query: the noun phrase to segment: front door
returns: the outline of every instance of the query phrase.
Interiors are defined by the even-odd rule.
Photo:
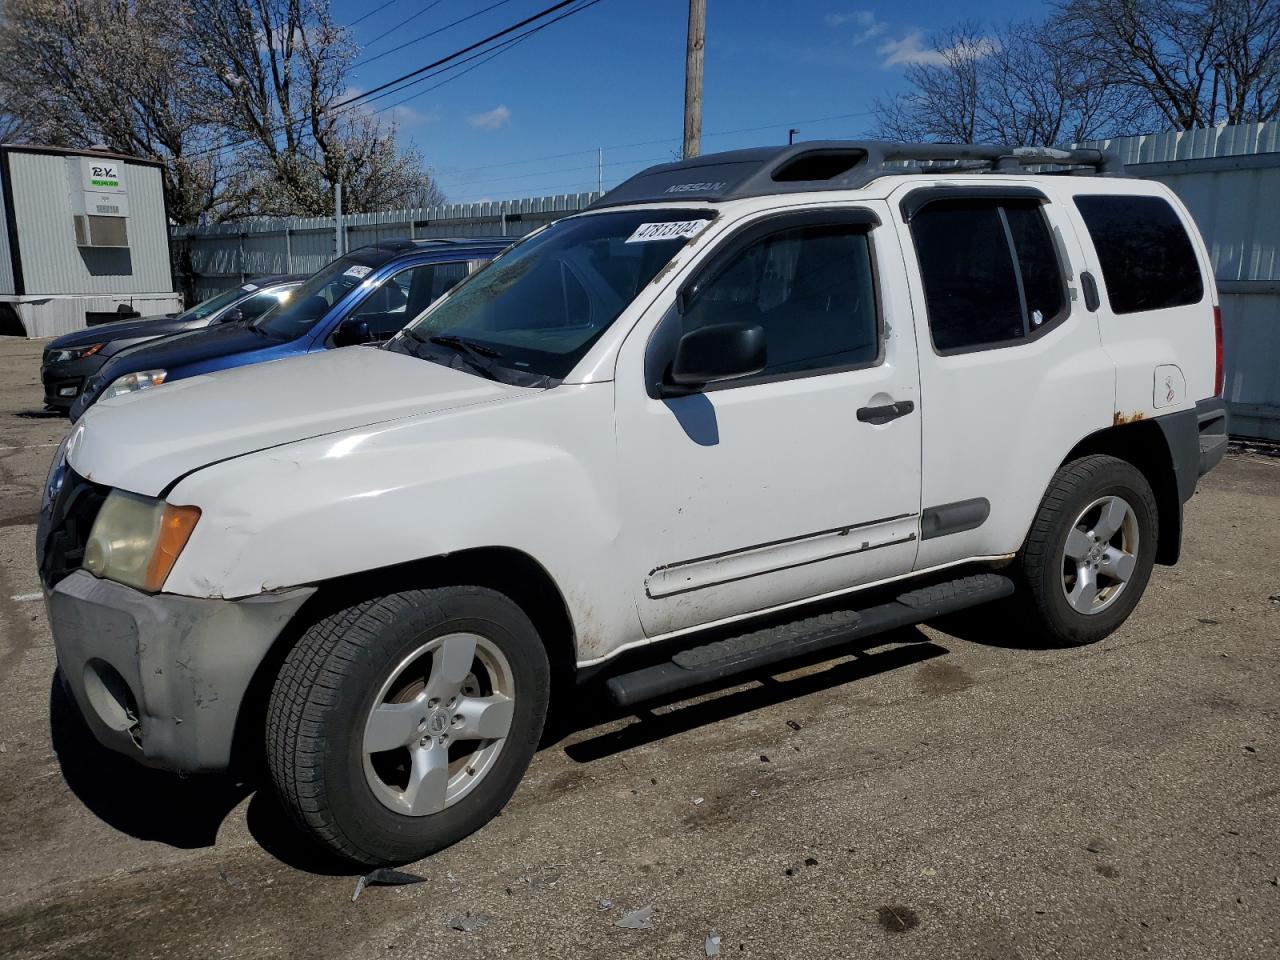
[[[638,326],[620,351],[616,378],[617,432],[623,479],[625,555],[643,628],[650,638],[907,573],[916,558],[920,501],[920,422],[917,364],[907,289],[891,270],[877,274],[876,263],[901,263],[897,237],[864,208],[765,215],[734,231],[693,268],[678,300],[673,288]],[[716,384],[688,397],[663,397],[654,384],[680,334],[725,321],[759,323],[766,335],[768,366],[757,376]]]

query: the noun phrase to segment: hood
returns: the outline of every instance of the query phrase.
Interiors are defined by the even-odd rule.
[[[152,369],[170,369],[216,358],[278,345],[282,342],[254,332],[242,323],[228,323],[192,330],[185,328],[156,342],[149,341],[121,351],[103,371],[103,376],[113,379],[128,373]]]
[[[53,340],[46,346],[46,352],[127,338],[154,337],[189,329],[188,322],[175,323],[172,315],[166,315],[118,321],[93,326],[64,335]]]
[[[77,424],[68,443],[67,461],[76,472],[92,481],[155,497],[178,478],[205,465],[296,441],[387,421],[433,413],[529,393],[531,389],[511,386],[407,355],[369,347],[350,347],[198,376],[95,404]]]

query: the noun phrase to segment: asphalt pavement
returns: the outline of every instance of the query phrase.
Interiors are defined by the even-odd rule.
[[[39,342],[0,340],[0,957],[161,958],[705,957],[714,932],[723,957],[1249,958],[1280,957],[1280,457],[1231,453],[1188,506],[1184,560],[1175,568],[1157,567],[1144,601],[1119,633],[1088,649],[1043,649],[994,611],[877,638],[876,645],[659,709],[609,717],[584,699],[567,707],[568,731],[541,750],[510,806],[486,828],[437,856],[405,868],[423,882],[356,890],[356,874],[319,859],[295,841],[269,791],[216,778],[182,779],[142,769],[95,746],[53,686],[54,651],[33,562],[38,490],[66,421],[40,411]]]

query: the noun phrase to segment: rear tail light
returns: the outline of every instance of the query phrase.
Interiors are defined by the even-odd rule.
[[[1224,365],[1222,319],[1220,306],[1215,306],[1213,311],[1215,334],[1215,384],[1214,395],[1220,397],[1224,395]]]

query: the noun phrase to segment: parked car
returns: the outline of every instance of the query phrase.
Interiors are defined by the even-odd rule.
[[[120,351],[163,336],[203,329],[220,323],[251,321],[279,302],[283,295],[304,279],[304,275],[279,275],[258,278],[213,296],[179,314],[123,320],[94,326],[56,338],[45,347],[42,357],[41,372],[46,408],[69,411],[87,380]]]
[[[127,394],[214,371],[338,347],[385,340],[466,275],[484,265],[511,242],[507,239],[387,241],[357,249],[335,260],[297,286],[288,297],[250,323],[216,326],[123,350],[86,381],[70,412],[73,421],[100,398]]]
[[[381,349],[340,350],[186,381],[159,397],[123,396],[97,404],[56,454],[39,529],[39,556],[61,676],[101,742],[148,764],[197,772],[262,757],[293,820],[328,849],[363,865],[412,861],[457,840],[493,817],[511,796],[538,744],[549,709],[573,713],[576,685],[595,679],[621,706],[675,694],[1012,594],[1026,632],[1058,644],[1090,644],[1110,634],[1134,611],[1155,565],[1179,559],[1184,504],[1227,445],[1218,300],[1207,252],[1186,209],[1164,184],[1125,177],[1115,158],[1102,152],[833,142],[739,151],[650,168],[589,208],[532,235],[456,288]],[[1028,164],[1054,164],[1079,176],[1020,172]]]

